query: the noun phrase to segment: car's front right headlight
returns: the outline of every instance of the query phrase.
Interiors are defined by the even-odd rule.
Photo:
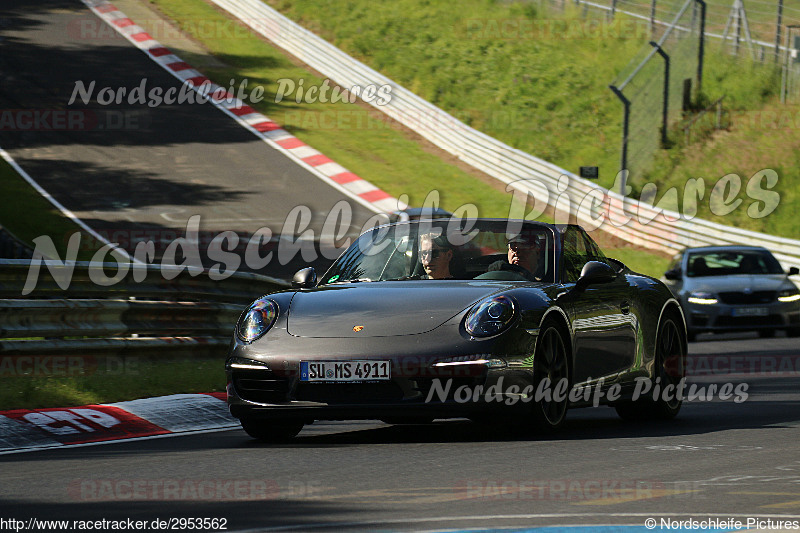
[[[516,311],[514,300],[507,296],[503,295],[499,295],[485,300],[476,305],[468,314],[465,321],[465,329],[472,337],[487,337],[495,335],[505,330],[513,321]]]
[[[688,300],[689,303],[704,305],[710,305],[717,304],[718,300],[716,296],[709,292],[702,292],[699,291],[690,293]]]
[[[778,295],[778,300],[781,302],[794,302],[800,300],[800,291],[796,289],[789,289],[781,290]]]
[[[272,300],[265,298],[260,298],[250,305],[247,309],[241,316],[236,327],[236,332],[239,339],[246,343],[250,343],[256,340],[266,333],[272,326],[277,318],[279,311],[278,304]]]

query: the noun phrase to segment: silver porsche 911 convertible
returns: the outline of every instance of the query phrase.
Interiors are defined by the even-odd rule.
[[[316,420],[378,419],[393,423],[465,417],[480,421],[500,421],[549,431],[562,425],[568,408],[597,404],[613,405],[623,418],[672,418],[682,406],[678,390],[685,374],[686,328],[680,305],[661,281],[632,271],[618,261],[606,257],[581,227],[514,220],[441,218],[389,224],[363,233],[321,277],[310,267],[296,273],[292,289],[259,297],[243,312],[236,326],[226,362],[228,404],[248,434],[264,441],[293,439],[305,425]],[[642,394],[654,386],[665,394]]]

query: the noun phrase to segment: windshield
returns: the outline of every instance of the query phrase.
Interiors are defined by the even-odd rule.
[[[689,256],[688,263],[687,276],[692,277],[715,276],[724,276],[742,274],[779,274],[783,272],[779,263],[772,254],[765,250],[748,250],[746,251],[727,251],[694,253]]]
[[[438,220],[425,220],[378,227],[364,234],[338,259],[321,280],[321,284],[417,279],[498,279],[516,281],[553,281],[553,231],[545,225],[515,221],[493,221],[469,219],[442,219]]]

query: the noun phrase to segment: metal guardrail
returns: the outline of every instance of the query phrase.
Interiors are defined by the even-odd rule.
[[[611,231],[614,235],[633,244],[664,252],[671,253],[686,247],[713,244],[750,244],[768,247],[785,266],[800,266],[800,241],[744,230],[699,219],[687,220],[676,212],[657,209],[648,204],[625,198],[617,193],[604,189],[553,164],[511,147],[470,127],[355,59],[258,0],[212,0],[215,4],[241,20],[256,32],[343,87],[378,85],[392,86],[391,101],[378,107],[375,100],[371,105],[461,160],[522,192],[531,194],[538,199],[545,199],[545,187],[549,205],[556,203],[559,180],[566,175],[569,179],[568,193],[578,201],[590,193],[603,195],[610,209],[609,219],[619,222],[625,219],[625,205],[639,216]],[[595,215],[588,205],[581,205],[576,214],[579,221],[591,225]]]
[[[26,244],[5,228],[0,225],[0,258],[19,259],[23,259],[32,257],[33,250]]]
[[[286,288],[290,285],[283,280],[251,273],[237,273],[223,280],[213,281],[207,271],[192,277],[187,270],[147,265],[136,272],[131,270],[119,282],[109,286],[98,285],[89,270],[104,267],[110,272],[116,272],[116,264],[74,263],[68,285],[64,270],[40,267],[37,286],[27,295],[22,297],[23,288],[30,273],[30,260],[0,260],[0,355],[41,354],[94,354],[113,355],[130,353],[156,355],[210,355],[219,352],[229,343],[234,323],[245,306],[261,295]],[[44,262],[54,268],[62,263]]]

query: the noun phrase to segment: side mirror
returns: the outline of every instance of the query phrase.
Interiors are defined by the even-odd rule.
[[[312,267],[308,267],[300,270],[292,277],[292,288],[311,288],[315,286],[317,282],[317,277],[315,269]]]
[[[607,258],[611,265],[613,267],[616,269],[617,273],[623,273],[627,268],[627,267],[622,261],[612,258]]]
[[[791,276],[800,274],[800,268],[796,267],[792,266],[794,267],[790,267],[788,271],[788,276]]]
[[[676,281],[680,280],[682,275],[681,270],[680,268],[675,268],[665,272],[664,276],[667,280]]]
[[[616,278],[617,274],[608,264],[597,261],[589,261],[584,266],[580,276],[576,283],[576,287],[582,288],[594,284],[608,283],[614,281]]]

